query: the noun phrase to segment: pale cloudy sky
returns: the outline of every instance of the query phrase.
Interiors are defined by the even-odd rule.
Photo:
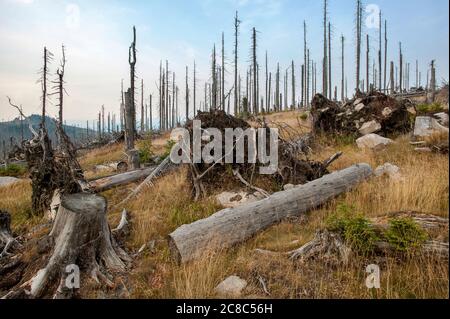
[[[146,96],[156,91],[160,60],[169,60],[169,69],[175,71],[180,89],[180,106],[183,105],[185,65],[189,65],[191,71],[195,58],[199,71],[198,97],[203,97],[203,82],[209,79],[210,57],[213,44],[220,45],[222,30],[225,33],[227,66],[229,72],[227,84],[228,88],[232,87],[233,23],[234,14],[238,9],[242,21],[240,40],[240,68],[243,74],[249,64],[251,28],[255,26],[259,33],[258,55],[262,64],[265,50],[269,51],[269,68],[274,71],[278,61],[284,70],[293,58],[296,64],[297,78],[300,78],[300,66],[303,61],[303,19],[308,23],[308,38],[312,60],[319,61],[322,57],[322,1],[312,0],[146,0],[119,1],[115,0],[0,0],[0,120],[9,120],[16,116],[15,111],[7,105],[6,95],[11,96],[17,103],[22,104],[27,114],[40,113],[40,85],[36,83],[42,63],[43,47],[47,47],[56,56],[50,69],[54,74],[59,63],[61,44],[66,45],[67,65],[66,70],[67,92],[65,114],[68,123],[83,123],[94,118],[103,103],[107,111],[118,112],[121,78],[129,82],[128,50],[131,40],[132,26],[136,24],[138,56],[137,72],[139,77],[144,79]],[[403,41],[405,57],[413,65],[418,58],[425,82],[426,67],[432,59],[436,59],[439,80],[449,78],[449,0],[367,0],[366,5],[375,4],[380,8],[389,25],[389,60],[397,61],[398,42]],[[342,33],[346,38],[346,73],[349,80],[349,87],[353,87],[355,69],[354,62],[354,31],[353,20],[355,0],[329,0],[329,12],[333,30],[333,66],[334,83],[338,84],[339,75],[340,47],[339,38]],[[374,55],[377,49],[376,37],[378,29],[365,28],[372,38],[371,48]],[[55,106],[49,106],[49,114],[56,115],[57,111]]]

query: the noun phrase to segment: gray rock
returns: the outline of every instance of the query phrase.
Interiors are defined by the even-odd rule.
[[[13,177],[0,177],[0,187],[1,187],[9,186],[20,181],[20,179]]]
[[[383,127],[376,121],[374,119],[373,121],[367,122],[363,124],[359,131],[361,135],[365,135],[377,132]]]
[[[378,177],[384,176],[386,175],[390,177],[391,179],[396,180],[401,180],[402,178],[399,167],[390,163],[385,163],[385,164],[376,168],[374,172],[374,175]]]
[[[434,117],[438,120],[439,124],[443,125],[448,127],[449,123],[449,115],[447,113],[443,112],[435,114],[434,113]]]
[[[285,184],[283,188],[285,191],[290,190],[295,188],[295,185],[291,184],[286,184],[286,186]]]
[[[394,143],[394,141],[390,139],[382,137],[376,134],[368,134],[356,140],[357,146],[361,149],[366,149],[366,148],[374,150],[380,150],[387,146],[388,145]]]
[[[416,118],[414,132],[414,136],[419,137],[426,137],[431,135],[435,133],[443,132],[448,134],[449,132],[449,128],[443,126],[435,119],[431,117],[427,116],[421,116]]]
[[[221,296],[225,296],[239,297],[242,293],[242,292],[246,287],[248,282],[242,279],[237,276],[231,276],[227,278],[216,287],[215,290],[216,293]]]

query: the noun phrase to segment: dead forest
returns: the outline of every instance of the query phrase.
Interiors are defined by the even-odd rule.
[[[438,61],[418,61],[410,51],[406,58],[407,43],[394,43],[388,22],[380,11],[376,53],[365,25],[362,0],[354,1],[354,34],[336,35],[328,0],[323,0],[323,20],[299,23],[301,59],[282,65],[257,43],[261,35],[253,26],[250,40],[240,37],[241,20],[237,11],[230,21],[234,37],[211,45],[210,61],[193,61],[181,75],[174,72],[168,60],[160,60],[156,89],[139,76],[140,46],[139,29],[131,26],[128,53],[120,63],[127,64],[129,71],[119,83],[120,102],[115,113],[100,107],[96,119],[87,119],[79,139],[71,139],[65,131],[65,103],[70,82],[66,82],[69,48],[43,48],[39,83],[41,88],[40,125],[33,125],[20,102],[10,96],[4,97],[7,107],[16,110],[22,130],[22,139],[2,140],[0,180],[0,299],[35,298],[349,298],[448,298],[448,83],[437,78]],[[215,137],[207,131],[212,127],[225,136],[227,129],[256,129],[264,133],[254,138],[258,147],[277,145],[278,166],[273,174],[257,173],[267,163],[259,160],[250,163],[250,153],[243,153],[241,162],[235,149],[240,140],[235,136],[230,163],[225,163],[226,152],[214,155],[213,160],[186,164],[173,164],[170,154],[180,143],[184,129],[194,142],[194,121],[201,121],[202,136],[199,148],[211,155],[210,144]],[[366,288],[366,265],[380,265],[382,277],[378,287]],[[240,48],[241,40],[252,44],[247,70],[239,68],[239,62],[247,58]],[[56,138],[49,137],[49,107],[57,106],[58,116],[51,119]],[[323,41],[321,56],[313,56],[309,46],[311,41]],[[199,63],[208,64],[210,76],[202,81],[197,73]],[[346,73],[349,54],[356,54],[355,74]],[[320,23],[323,33],[318,36],[309,34],[308,23]],[[273,128],[280,134],[274,142],[269,137]],[[333,83],[332,72],[339,72],[340,81]],[[24,138],[23,131],[30,131],[32,138]],[[349,88],[350,77],[357,85]]]

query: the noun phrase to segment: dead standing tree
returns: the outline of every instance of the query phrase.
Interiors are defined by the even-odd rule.
[[[130,87],[125,94],[125,124],[126,128],[125,132],[126,148],[125,152],[126,152],[128,159],[128,166],[132,169],[136,169],[140,168],[138,152],[135,148],[136,125],[135,116],[136,111],[135,104],[135,68],[137,60],[136,55],[136,30],[133,26],[133,41],[129,49],[130,80]]]
[[[357,0],[356,21],[356,90],[359,91],[360,89],[360,85],[361,65],[361,46],[362,24],[362,7],[361,0]]]
[[[327,41],[328,43],[327,34],[327,0],[324,0],[323,23],[324,32],[324,36],[323,41],[324,39],[323,48],[323,74],[322,72],[323,77],[322,86],[323,84],[322,93],[324,96],[328,96],[328,58]]]
[[[258,68],[257,63],[257,57],[256,53],[257,47],[256,34],[256,30],[257,29],[253,28],[252,37],[252,59],[253,67],[252,65],[253,75],[253,93],[252,106],[254,114],[256,115],[259,113],[258,102],[257,84],[258,82],[257,72]]]
[[[238,11],[236,11],[236,14],[234,23],[235,31],[234,55],[234,114],[236,117],[239,111],[238,89],[238,44],[239,26],[241,21],[238,18]]]

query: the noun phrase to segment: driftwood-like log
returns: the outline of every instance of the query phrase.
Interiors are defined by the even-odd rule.
[[[66,266],[77,265],[81,271],[88,273],[95,280],[99,283],[99,278],[109,285],[112,284],[103,272],[110,271],[124,271],[126,267],[126,262],[131,261],[129,257],[116,243],[112,235],[106,219],[106,201],[104,197],[94,194],[80,193],[71,195],[66,195],[61,198],[61,203],[52,230],[48,236],[54,245],[53,252],[45,268],[39,270],[33,278],[22,286],[31,297],[38,298],[49,295],[48,288],[60,278],[60,284],[56,292],[52,293],[54,298],[70,297],[71,291],[65,286]]]
[[[227,248],[244,241],[253,236],[258,232],[286,218],[298,216],[310,210],[347,191],[372,175],[372,168],[367,164],[358,164],[348,168],[325,176],[321,178],[291,190],[276,193],[265,199],[257,202],[247,204],[231,209],[225,209],[211,216],[188,225],[183,225],[169,235],[169,243],[173,257],[179,262],[186,262],[198,257],[208,249],[221,248]]]
[[[156,167],[149,167],[144,169],[132,171],[98,179],[89,182],[91,189],[95,192],[101,192],[105,191],[114,187],[125,185],[138,181],[150,175]]]

